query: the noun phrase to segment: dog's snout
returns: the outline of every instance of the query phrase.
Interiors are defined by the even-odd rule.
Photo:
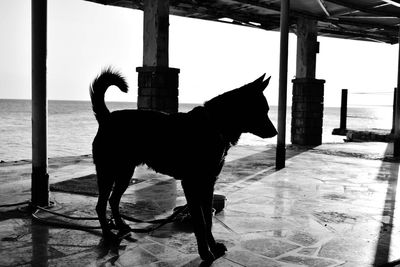
[[[270,138],[276,136],[278,133],[275,127],[272,122],[268,119],[267,123],[266,132],[265,130],[267,137],[265,138]]]
[[[273,125],[272,128],[269,132],[268,130],[269,134],[270,135],[266,137],[269,138],[276,136],[278,133],[275,127]]]

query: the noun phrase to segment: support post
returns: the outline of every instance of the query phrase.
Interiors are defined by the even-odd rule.
[[[276,154],[276,169],[281,169],[285,167],[286,149],[286,119],[287,97],[287,82],[288,60],[288,44],[289,22],[289,18],[290,0],[281,0],[280,28],[280,55],[279,78],[279,85],[278,108],[278,132]]]
[[[395,111],[394,132],[394,145],[393,154],[395,157],[400,156],[400,94],[396,93],[395,107]],[[399,41],[398,46],[399,46],[398,57],[398,71],[397,84],[397,88],[400,88],[400,29],[398,37]]]
[[[341,131],[345,131],[347,128],[347,105],[348,89],[342,89],[341,100],[341,105],[340,122],[340,129]]]
[[[316,56],[319,51],[319,44],[317,40],[317,20],[305,18],[300,16],[297,21],[297,37],[296,72],[296,78],[315,78],[316,68]]]
[[[32,23],[32,94],[32,166],[31,189],[31,197],[32,205],[37,206],[49,206],[49,177],[47,171],[48,162],[47,153],[47,119],[48,107],[47,100],[46,67],[47,35],[47,0],[31,0]]]
[[[291,133],[291,143],[299,145],[316,146],[322,143],[323,114],[324,92],[324,80],[319,80],[315,79],[316,67],[316,56],[319,51],[319,44],[317,41],[317,20],[301,17],[297,21],[297,44],[296,67],[296,79],[292,80],[293,84]]]
[[[144,15],[143,46],[143,66],[136,69],[138,73],[138,109],[145,109],[156,110],[170,113],[174,113],[178,111],[178,103],[179,69],[173,68],[169,68],[169,57],[168,52],[169,44],[169,0],[144,0]]]
[[[400,114],[400,94],[396,94],[395,109],[394,137],[394,144],[393,155],[396,157],[400,156],[400,120],[399,122]],[[400,85],[398,81],[398,86]]]
[[[154,66],[163,67],[168,67],[169,61],[168,48],[169,50],[169,0],[144,0],[143,35],[143,67],[156,67]]]
[[[392,119],[392,123],[391,134],[394,134],[395,125],[396,113],[396,104],[397,92],[397,88],[394,88],[393,99],[393,106]]]

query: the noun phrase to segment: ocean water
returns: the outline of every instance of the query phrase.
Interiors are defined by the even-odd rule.
[[[48,156],[51,157],[85,155],[91,153],[91,143],[97,131],[98,125],[92,113],[90,102],[82,101],[55,101],[49,100],[48,123]],[[0,99],[0,161],[13,161],[27,159],[31,159],[31,100],[4,100]],[[358,107],[348,108],[348,119],[347,124],[348,128],[357,128],[362,129],[369,128],[390,129],[392,121],[392,108],[388,106],[380,106],[378,107]],[[325,107],[324,112],[323,137],[323,143],[343,142],[343,137],[335,136],[331,134],[333,128],[339,127],[340,108],[335,108]],[[239,142],[242,145],[261,145],[276,144],[276,138],[266,139],[262,139],[250,134],[243,134]],[[136,103],[114,102],[110,102],[106,104],[110,110],[114,110],[132,108],[136,108]],[[287,112],[286,135],[287,143],[290,143],[290,131],[291,109],[289,106]],[[272,106],[270,112],[271,121],[277,126],[277,106]],[[190,111],[196,104],[181,104],[179,108],[181,112]]]

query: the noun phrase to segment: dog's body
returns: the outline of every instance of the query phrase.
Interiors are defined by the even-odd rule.
[[[239,140],[241,133],[249,132],[264,138],[276,135],[276,130],[268,118],[267,113],[269,108],[266,100],[262,93],[270,80],[263,81],[264,75],[252,83],[221,95],[186,113],[167,114],[155,111],[137,110],[121,110],[110,113],[104,103],[104,94],[109,86],[115,85],[126,93],[127,86],[123,78],[117,73],[106,69],[93,83],[90,90],[93,108],[96,118],[99,123],[99,130],[93,142],[93,157],[97,172],[99,191],[99,198],[96,208],[105,240],[116,238],[111,232],[107,223],[106,212],[107,202],[111,193],[110,204],[116,226],[120,229],[121,235],[128,233],[130,229],[122,220],[119,213],[119,203],[122,195],[128,186],[136,166],[144,164],[158,172],[169,175],[181,181],[191,214],[200,256],[203,260],[211,261],[225,253],[226,249],[223,244],[216,243],[211,232],[212,218],[212,205],[214,185],[224,163],[224,159],[229,148]]]

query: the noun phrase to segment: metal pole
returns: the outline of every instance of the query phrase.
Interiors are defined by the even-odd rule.
[[[394,145],[393,154],[395,157],[400,156],[400,120],[399,122],[400,116],[400,98],[399,93],[396,93],[395,106],[395,111],[394,132]],[[399,45],[398,60],[398,73],[397,88],[400,88],[400,28],[399,31],[399,36],[398,41],[399,39],[398,47]]]
[[[342,89],[341,101],[341,105],[340,122],[340,129],[342,130],[346,130],[347,126],[347,105],[348,89]]]
[[[400,156],[400,123],[399,119],[400,113],[400,94],[396,94],[395,105],[395,112],[394,131],[394,145],[393,154],[395,157]],[[400,79],[400,72],[399,70],[399,75],[398,79]],[[398,80],[398,87],[400,82]],[[399,62],[400,64],[400,59]]]
[[[290,0],[281,0],[280,28],[280,57],[279,80],[279,87],[278,110],[278,135],[277,139],[276,160],[276,169],[281,169],[285,167],[286,141],[285,143],[286,129],[286,120],[287,98],[287,81],[288,59],[288,44],[289,22],[289,16]]]
[[[399,93],[396,93],[395,107],[395,111],[394,132],[394,145],[393,154],[395,157],[400,156],[400,120],[399,122],[400,116],[400,98]],[[398,47],[399,45],[398,64],[398,73],[397,88],[400,88],[400,29],[399,32],[399,40]]]
[[[48,162],[47,157],[47,116],[48,110],[46,80],[46,61],[47,39],[47,0],[31,0],[32,29],[32,170],[31,191],[32,205],[45,206],[49,206],[49,177],[47,171]]]
[[[393,101],[393,106],[392,119],[392,123],[391,134],[394,134],[395,125],[396,109],[396,104],[397,92],[397,88],[394,88]]]

